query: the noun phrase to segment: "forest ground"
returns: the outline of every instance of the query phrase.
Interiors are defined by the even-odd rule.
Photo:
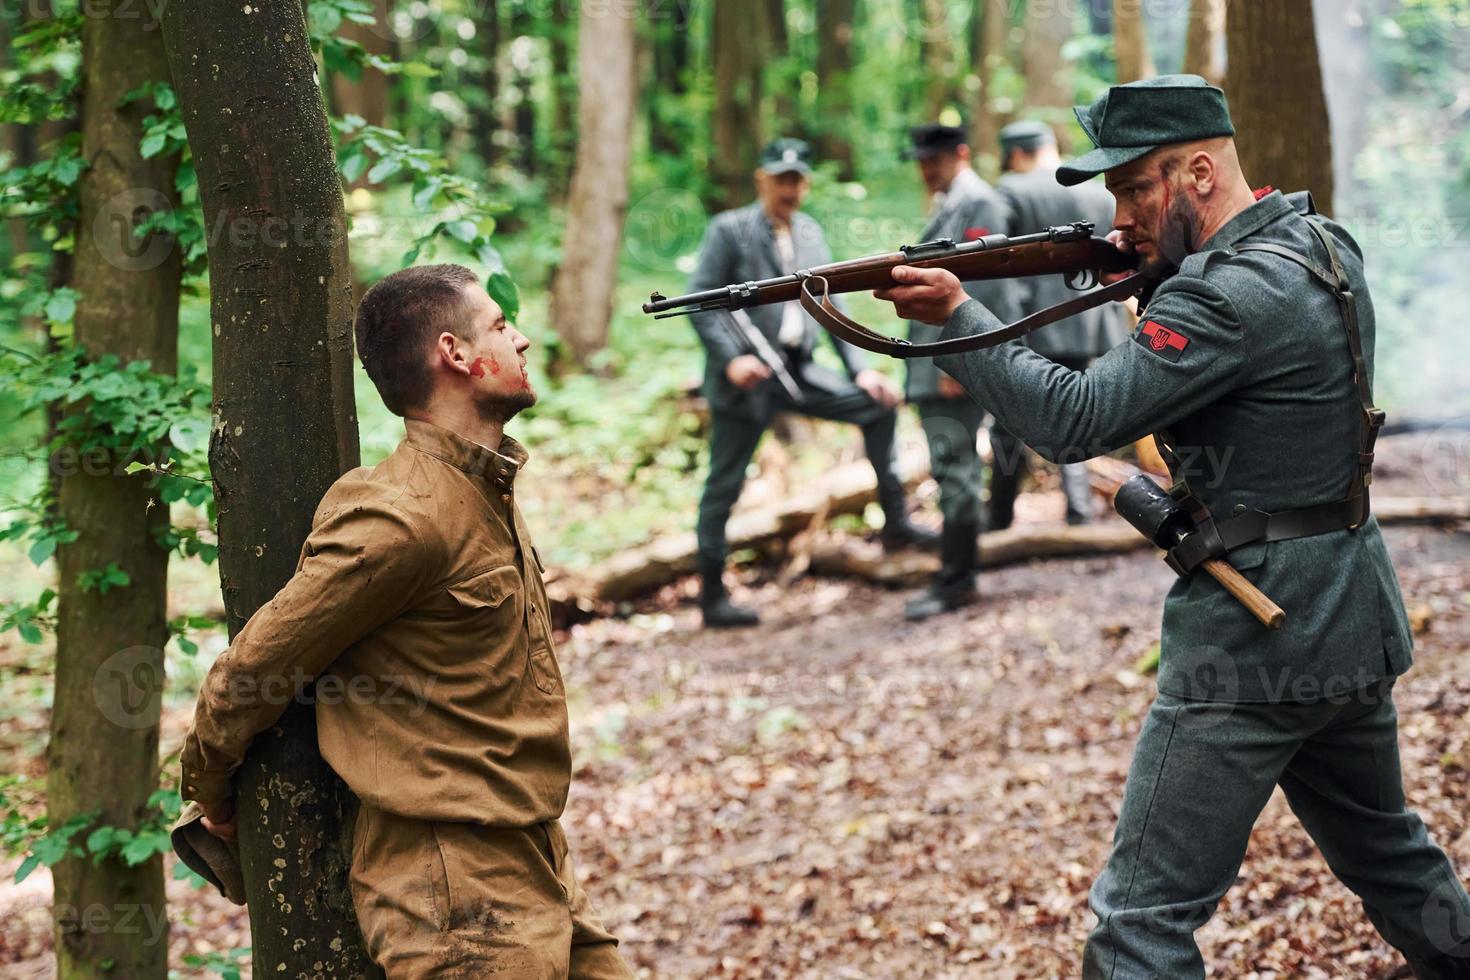
[[[1090,919],[1086,891],[1105,858],[1133,744],[1155,685],[1134,667],[1158,639],[1158,607],[1172,575],[1151,553],[1039,562],[987,571],[980,605],[915,627],[902,621],[903,594],[831,579],[806,579],[782,588],[761,570],[748,570],[742,593],[767,615],[758,630],[702,633],[686,581],[647,599],[631,616],[582,624],[561,637],[560,652],[569,687],[577,768],[565,822],[586,888],[635,967],[655,977],[1028,978],[1075,976]],[[1403,527],[1385,532],[1417,627],[1416,667],[1398,686],[1404,773],[1410,799],[1462,870],[1470,865],[1470,535],[1457,528]],[[1200,937],[1214,977],[1385,979],[1401,962],[1375,934],[1351,894],[1333,877],[1277,792],[1258,823],[1240,878]],[[51,977],[48,874],[10,886],[11,862],[0,870],[0,977]],[[181,881],[169,882],[172,956],[249,945],[246,912]],[[1379,493],[1439,492],[1420,437],[1383,441]],[[11,753],[45,733],[44,705],[0,722],[0,747]],[[1039,492],[1022,499],[1022,521],[1059,519],[1060,497]],[[167,709],[163,745],[175,745],[189,719],[186,700]],[[9,770],[43,774],[43,759],[29,753]]]

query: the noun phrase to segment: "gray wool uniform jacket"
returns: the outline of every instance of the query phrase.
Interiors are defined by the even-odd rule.
[[[958,173],[921,234],[920,241],[925,242],[946,238],[958,243],[991,234],[1015,234],[1014,225],[1005,201],[993,188],[969,167],[964,167]],[[1019,279],[965,282],[966,292],[1008,323],[1021,315]],[[906,361],[906,396],[911,402],[939,397],[939,373],[932,358],[914,358]],[[940,328],[916,321],[908,321],[908,339],[914,343],[931,342],[939,337]]]
[[[1227,517],[1238,504],[1270,512],[1336,501],[1347,495],[1355,464],[1361,416],[1342,319],[1334,295],[1296,263],[1273,254],[1234,251],[1233,245],[1276,242],[1327,266],[1327,257],[1306,223],[1310,197],[1272,192],[1238,215],[1158,287],[1130,341],[1111,350],[1084,372],[1069,371],[1018,343],[936,359],[1009,429],[1048,459],[1085,458],[1110,451],[1166,427],[1172,434],[1191,488],[1216,516]],[[1206,573],[1176,580],[1165,601],[1158,689],[1178,697],[1225,702],[1309,701],[1352,690],[1410,667],[1412,642],[1400,589],[1375,518],[1359,527],[1291,540],[1249,543],[1228,554],[1229,561],[1286,611],[1284,628],[1269,631]],[[1343,228],[1327,220],[1357,298],[1362,346],[1371,382],[1375,324],[1360,248]],[[946,339],[996,329],[997,321],[979,302],[961,305],[942,331]]]
[[[1111,230],[1115,206],[1110,192],[1093,180],[1068,188],[1057,182],[1055,169],[1037,168],[1025,173],[1006,173],[996,186],[1011,211],[1011,235],[1024,235],[1081,220],[1095,224],[1094,235],[1104,236]],[[1130,327],[1123,307],[1110,303],[1047,326],[1028,335],[1025,341],[1031,348],[1051,358],[1080,360],[1099,356],[1129,337]],[[1022,315],[1028,315],[1077,296],[1061,275],[1018,279]]]
[[[770,221],[758,203],[717,214],[707,227],[696,269],[687,286],[691,293],[730,284],[783,276],[790,272],[781,266]],[[713,410],[765,422],[774,411],[771,395],[780,383],[772,377],[749,392],[737,388],[726,376],[726,367],[734,357],[754,353],[745,344],[727,312],[719,311],[694,314],[691,319],[707,354],[703,392]],[[826,332],[802,311],[804,329],[802,343],[791,358],[793,375],[803,384],[830,391],[840,390],[851,382],[811,360],[818,336]],[[797,211],[791,218],[796,270],[833,261],[820,225],[810,216]],[[746,309],[746,313],[776,351],[784,351],[778,336],[784,310],[777,304]],[[835,338],[830,338],[851,379],[867,366],[861,350]],[[835,304],[843,308],[840,298],[834,297]]]

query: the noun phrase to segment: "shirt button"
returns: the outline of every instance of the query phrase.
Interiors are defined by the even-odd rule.
[[[507,502],[511,501],[511,496],[508,492],[501,495],[502,501]]]
[[[196,791],[196,787],[192,785],[186,785],[185,790],[190,793],[194,793]]]

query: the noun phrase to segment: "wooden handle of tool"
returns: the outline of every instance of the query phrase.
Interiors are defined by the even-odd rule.
[[[1278,629],[1284,624],[1285,612],[1224,559],[1213,558],[1205,561],[1201,566],[1264,625],[1271,629]]]

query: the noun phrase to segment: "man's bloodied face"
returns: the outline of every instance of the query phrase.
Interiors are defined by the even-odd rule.
[[[1199,223],[1195,204],[1185,191],[1180,155],[1163,150],[1151,153],[1141,159],[1106,172],[1106,183],[1117,204],[1113,225],[1139,254],[1143,273],[1161,275],[1175,268],[1194,250],[1194,241]]]
[[[530,345],[529,339],[507,320],[502,310],[479,284],[464,288],[464,316],[468,322],[463,341],[473,394],[477,403],[506,420],[536,402],[536,395],[528,375],[526,352]]]

